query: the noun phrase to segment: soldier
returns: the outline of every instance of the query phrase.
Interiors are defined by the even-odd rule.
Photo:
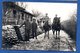
[[[45,19],[46,22],[49,21],[48,13],[44,14],[46,15],[45,17],[46,21]]]
[[[56,14],[53,20],[54,24],[57,24],[58,20],[57,14]]]
[[[57,22],[58,24],[58,19],[57,14],[56,14],[53,20],[52,28],[53,34],[56,32],[56,38],[57,36],[57,31],[58,27]]]
[[[54,35],[54,32],[56,32],[56,37],[57,39],[57,34],[59,37],[60,33],[61,26],[60,21],[60,16],[58,19],[57,15],[58,14],[56,14],[53,20],[52,29]],[[58,31],[58,34],[57,33]]]
[[[23,27],[21,26],[25,25],[25,41],[29,41],[31,29],[31,23],[30,23],[28,18],[26,18],[26,19],[22,25],[19,27]]]
[[[37,26],[36,19],[33,19],[32,28],[32,33],[33,39],[35,36],[37,40]]]

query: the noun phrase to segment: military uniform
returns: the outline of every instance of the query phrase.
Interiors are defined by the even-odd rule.
[[[33,39],[35,36],[37,40],[37,23],[33,22],[32,25],[32,33]]]
[[[20,26],[25,25],[25,41],[29,41],[31,28],[31,23],[28,21],[24,21],[24,23]]]

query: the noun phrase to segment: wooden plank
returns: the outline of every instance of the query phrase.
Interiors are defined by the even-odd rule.
[[[14,26],[14,28],[18,38],[18,40],[23,41],[23,40],[20,30],[18,26]]]

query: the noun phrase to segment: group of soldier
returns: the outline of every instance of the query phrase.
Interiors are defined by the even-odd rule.
[[[28,18],[26,18],[23,24],[21,24],[19,28],[21,28],[23,25],[25,25],[25,41],[29,41],[29,38],[30,38],[30,33],[32,33],[32,37],[37,39],[37,23],[36,23],[36,19],[33,19],[33,22],[31,23],[29,22]],[[57,35],[57,31],[60,32],[60,18],[57,17],[57,15],[55,16],[53,20],[53,24],[52,25],[49,25],[48,21],[47,21],[44,23],[43,28],[45,32],[45,35],[44,38],[46,37],[46,34],[48,30],[48,38],[49,38],[49,30],[52,29],[54,35],[54,32],[56,32],[56,35]],[[31,31],[31,32],[30,32]],[[59,35],[59,34],[58,35]]]
[[[30,23],[27,17],[23,24],[20,24],[22,25],[18,28],[21,28],[24,24],[25,26],[25,41],[29,41],[30,35],[31,31],[32,33],[32,38],[36,37],[37,40],[37,27],[36,18],[35,20],[34,18],[32,23]]]
[[[51,24],[50,26],[48,21],[46,21],[43,27],[45,31],[45,35],[44,38],[47,36],[49,39],[49,31],[51,28],[53,32],[53,36],[56,31],[56,38],[59,38],[61,28],[60,17],[56,16],[58,15],[56,14],[53,20],[52,26]],[[48,31],[48,35],[46,34]]]

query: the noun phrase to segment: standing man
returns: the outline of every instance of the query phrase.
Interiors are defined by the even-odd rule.
[[[26,19],[22,25],[19,27],[23,27],[21,26],[25,25],[25,41],[29,41],[31,29],[31,23],[30,23],[28,18],[26,18]]]
[[[32,28],[32,33],[33,39],[35,36],[37,40],[37,26],[36,19],[33,19]]]

